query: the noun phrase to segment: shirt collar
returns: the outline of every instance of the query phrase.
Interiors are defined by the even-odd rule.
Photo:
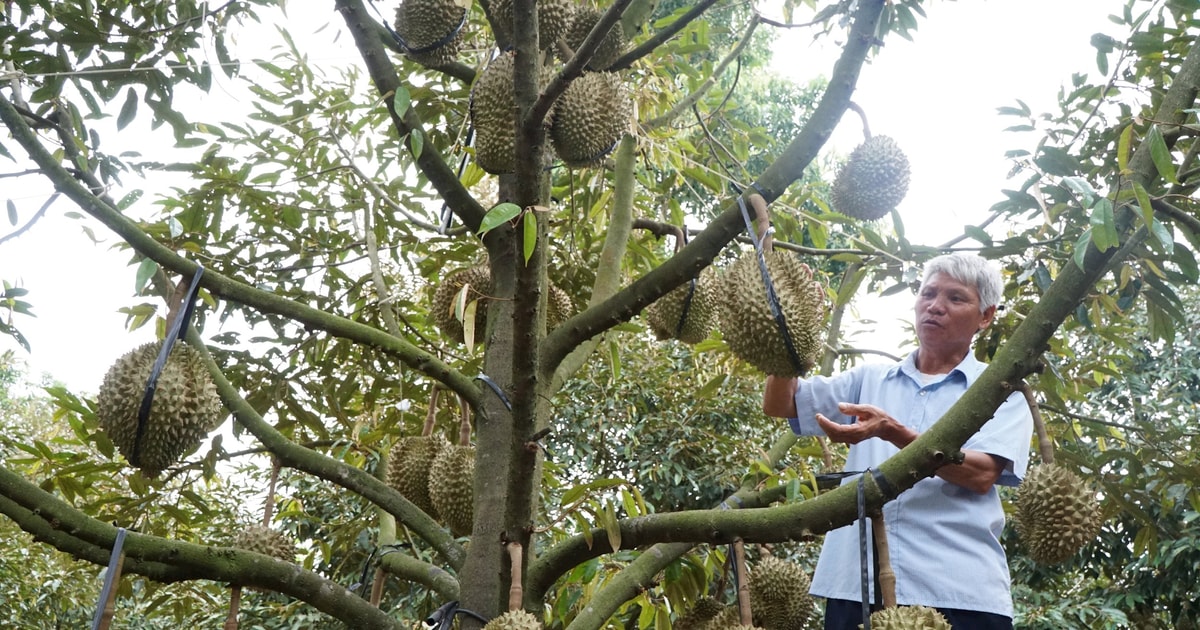
[[[972,352],[968,352],[964,358],[948,375],[960,374],[964,379],[967,387],[972,386],[977,377],[986,366],[977,360]],[[888,377],[892,378],[902,373],[907,375],[917,383],[921,383],[920,372],[916,365],[917,351],[913,351],[889,370]]]

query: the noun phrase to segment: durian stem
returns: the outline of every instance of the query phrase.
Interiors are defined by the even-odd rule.
[[[822,451],[822,460],[826,471],[833,471],[833,466],[832,451],[827,440],[822,436],[815,436],[816,439]]]
[[[880,597],[885,608],[893,608],[897,606],[895,591],[896,578],[890,560],[890,554],[885,524],[883,515],[881,511],[874,514],[871,518],[879,569],[878,570],[879,583],[881,592]]]
[[[465,446],[470,446],[470,439],[472,429],[470,419],[470,408],[465,398],[459,396],[460,412],[460,445]]]
[[[859,117],[862,123],[864,140],[869,140],[872,136],[866,115],[864,110],[854,102],[850,101],[847,105],[847,108],[855,112]]]
[[[235,585],[231,587],[231,596],[229,612],[223,626],[223,630],[238,630],[239,624],[239,616],[240,602],[242,590],[241,586]]]
[[[510,542],[506,544],[510,560],[510,583],[508,609],[511,611],[520,610],[523,598],[522,577],[521,567],[523,559],[523,549],[521,544],[516,542]]]
[[[765,200],[760,194],[751,194],[748,199],[755,211],[754,224],[756,239],[761,240],[763,253],[770,253],[773,249],[773,237],[769,234],[770,222],[769,211]]]
[[[426,419],[421,434],[422,437],[427,437],[431,435],[433,431],[436,417],[436,410],[441,388],[436,382],[431,388],[430,397],[428,406]]]
[[[1017,389],[1022,392],[1029,407],[1032,417],[1039,444],[1039,453],[1043,464],[1054,464],[1054,448],[1052,440],[1049,436],[1039,407],[1028,384],[1022,381]]]
[[[107,570],[112,571],[113,575],[111,582],[112,587],[105,602],[98,624],[96,626],[97,630],[108,630],[115,613],[115,602],[116,596],[120,582],[125,555],[122,551],[118,556],[114,563]]]
[[[737,598],[740,616],[740,625],[745,626],[752,626],[752,614],[750,598],[750,583],[745,554],[744,544],[742,538],[738,538],[733,542],[736,567],[737,583]]]
[[[380,604],[385,584],[388,574],[381,567],[377,567],[373,578],[371,595],[369,600],[370,604],[378,608]]]
[[[280,472],[281,467],[277,459],[272,458],[272,470],[269,482],[267,495],[265,500],[263,514],[263,527],[270,527],[274,503],[275,503],[276,487]]]

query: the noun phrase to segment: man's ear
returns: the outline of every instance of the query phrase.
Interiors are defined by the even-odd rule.
[[[994,319],[997,308],[996,304],[985,308],[982,314],[982,319],[979,325],[980,332],[990,326]]]

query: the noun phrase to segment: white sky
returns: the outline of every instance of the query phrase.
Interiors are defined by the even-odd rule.
[[[1022,99],[1036,112],[1052,109],[1059,87],[1069,81],[1071,72],[1096,72],[1090,35],[1103,30],[1122,40],[1125,36],[1105,18],[1124,4],[1118,0],[943,0],[926,7],[929,19],[921,22],[914,44],[897,37],[890,39],[880,56],[863,71],[854,100],[866,110],[873,133],[894,136],[913,164],[913,176],[909,195],[899,208],[911,241],[933,246],[961,233],[963,225],[981,220],[989,206],[999,200],[1009,166],[1002,154],[1021,140],[1000,131],[1014,120],[997,116],[995,109]],[[29,233],[0,245],[0,278],[28,288],[37,318],[19,317],[15,323],[28,337],[34,352],[29,356],[7,337],[0,338],[0,351],[11,348],[29,362],[34,375],[44,372],[78,390],[94,393],[105,371],[118,356],[153,337],[150,325],[132,334],[124,331],[125,316],[116,310],[133,302],[134,268],[128,266],[129,253],[110,250],[116,239],[94,222],[65,218],[74,207],[61,198]],[[802,81],[831,73],[833,54],[807,46],[811,36],[799,30],[788,33],[778,58],[778,72]],[[877,334],[858,336],[859,344],[895,352],[895,335],[910,318],[911,298],[903,295],[893,301],[861,300],[859,313],[879,321]],[[29,178],[4,180],[0,195],[15,200],[24,222],[49,195]],[[829,147],[845,154],[862,139],[857,117],[849,112]],[[106,150],[119,152],[127,135],[104,138]],[[104,243],[95,246],[80,227],[89,224]],[[14,229],[0,221],[0,236]],[[11,163],[3,163],[0,172],[13,170]],[[350,53],[348,39],[339,45]],[[127,147],[149,153],[149,147]],[[320,65],[319,55],[309,57]]]

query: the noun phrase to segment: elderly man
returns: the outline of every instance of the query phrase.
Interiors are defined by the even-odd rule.
[[[832,441],[850,444],[846,468],[858,472],[877,465],[919,437],[955,403],[986,367],[971,355],[972,339],[993,321],[1003,285],[998,268],[979,256],[955,254],[934,258],[927,265],[914,310],[919,347],[898,364],[865,364],[831,377],[815,377],[805,380],[768,377],[762,406],[768,415],[788,418],[792,429],[799,435],[827,435]],[[936,607],[956,629],[975,630],[1012,629],[1012,603],[1007,558],[999,541],[1005,520],[996,485],[1016,485],[1025,472],[1032,433],[1032,417],[1021,395],[1009,396],[984,427],[963,445],[964,461],[939,467],[936,476],[923,480],[883,507],[898,604]],[[862,621],[858,528],[847,526],[827,533],[810,592],[826,599],[826,630],[855,630]]]

